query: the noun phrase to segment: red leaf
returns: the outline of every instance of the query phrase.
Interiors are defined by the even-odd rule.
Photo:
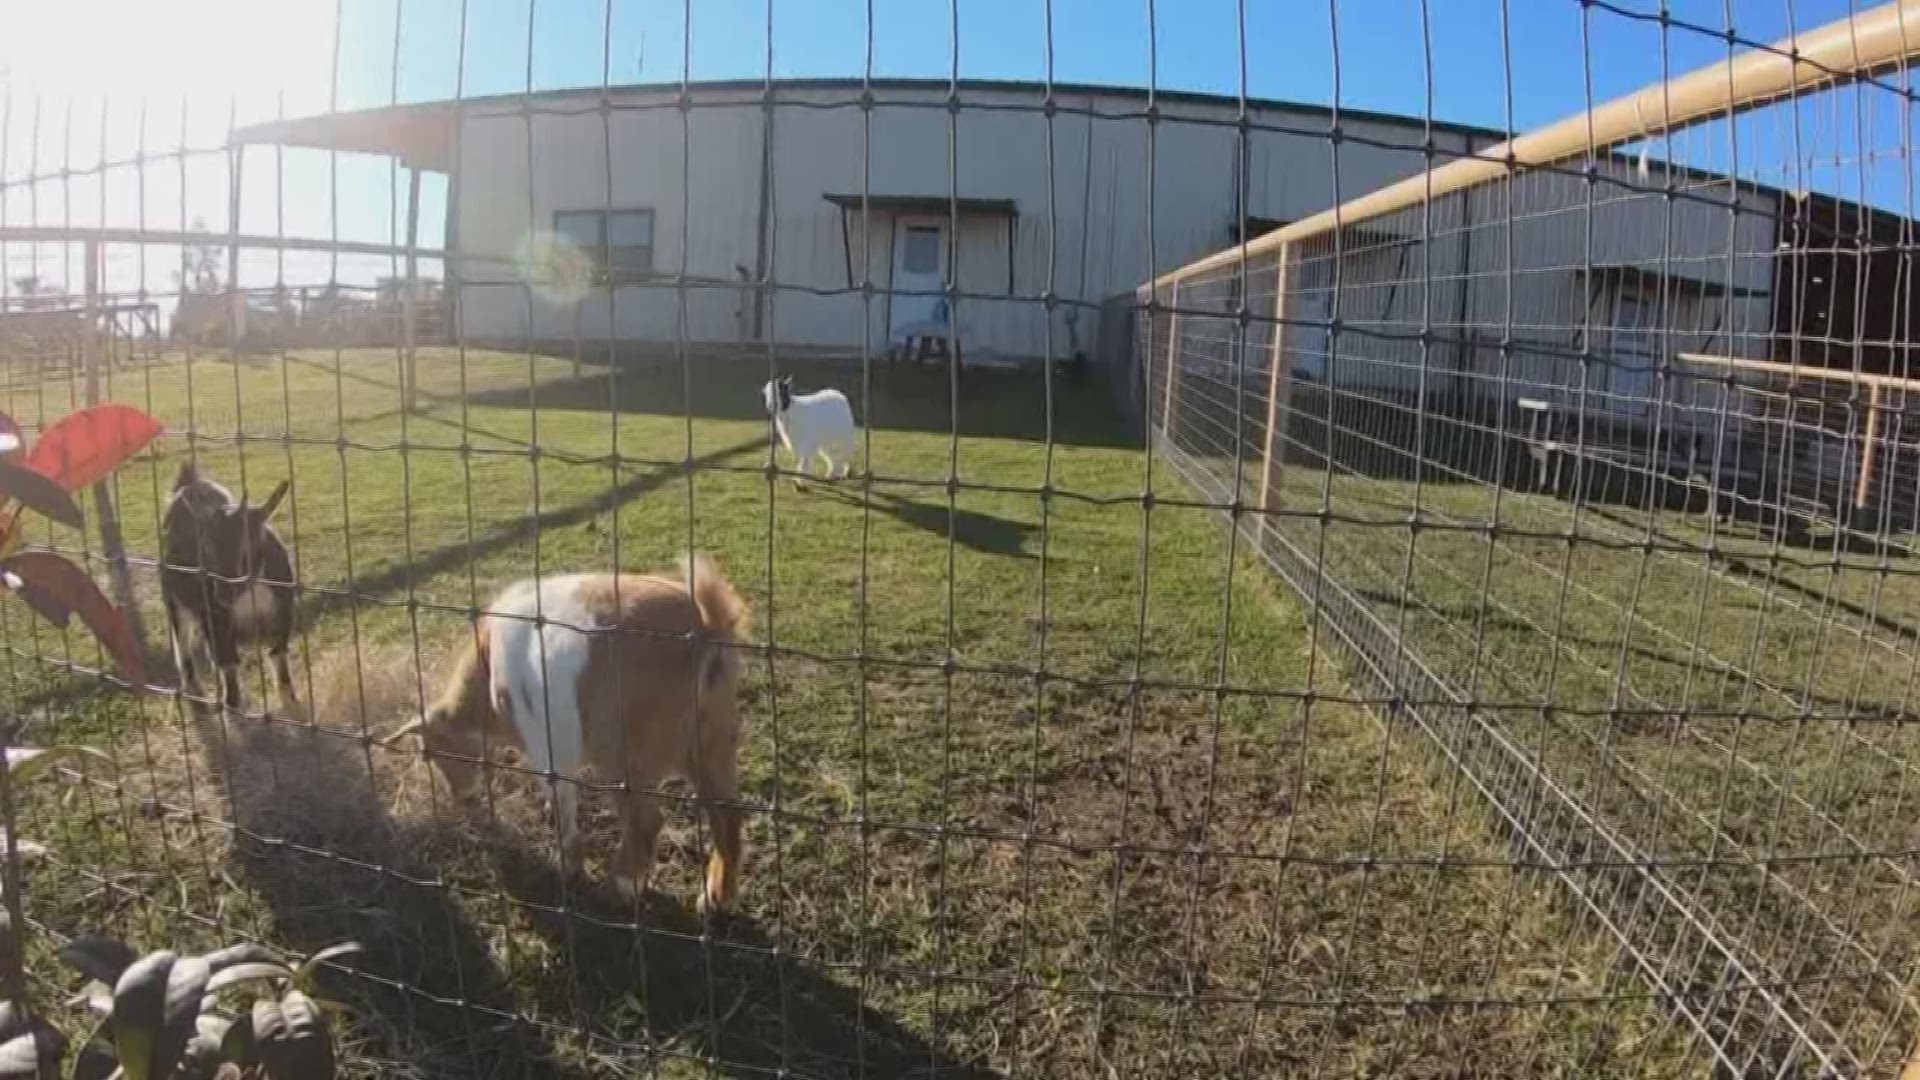
[[[163,425],[139,409],[121,404],[104,404],[75,411],[48,426],[28,452],[24,464],[60,484],[66,490],[73,493],[102,480],[161,433]]]
[[[43,603],[59,605],[78,615],[100,641],[122,677],[140,691],[145,687],[144,655],[122,611],[107,600],[89,575],[61,556],[43,550],[19,553],[0,561],[0,571],[13,576],[33,591],[22,594],[39,610]]]
[[[72,611],[64,605],[59,596],[37,584],[18,577],[11,577],[4,582],[33,609],[57,628],[64,629],[69,625]]]

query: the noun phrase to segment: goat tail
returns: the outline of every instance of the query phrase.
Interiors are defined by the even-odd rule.
[[[690,586],[692,600],[698,612],[702,637],[706,643],[701,662],[703,681],[710,688],[737,677],[741,664],[736,645],[741,639],[749,611],[747,602],[725,577],[713,559],[704,553],[697,552],[681,560],[680,567]]]
[[[201,480],[194,457],[188,456],[182,460],[172,486],[174,491],[197,485]]]
[[[694,603],[699,613],[702,632],[712,637],[733,637],[739,633],[749,611],[747,603],[727,580],[714,560],[705,553],[696,553],[680,561],[680,569],[688,579]]]

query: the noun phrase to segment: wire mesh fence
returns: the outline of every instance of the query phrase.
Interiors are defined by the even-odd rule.
[[[0,114],[0,408],[32,443],[79,409],[124,402],[166,430],[94,490],[84,530],[9,521],[1,542],[65,556],[104,582],[144,649],[143,682],[27,587],[0,599],[0,687],[19,742],[98,749],[0,804],[46,851],[23,869],[27,969],[42,1012],[74,991],[52,953],[87,932],[188,952],[244,938],[292,957],[350,938],[366,948],[323,964],[348,1075],[980,1076],[1249,1075],[1900,1075],[1914,1037],[1909,692],[1917,668],[1909,536],[1920,524],[1907,350],[1912,291],[1907,4],[1875,9],[1783,45],[1597,1],[1580,16],[1724,45],[1727,60],[1518,138],[1416,116],[1056,82],[877,79],[842,78],[655,84],[556,91],[525,92],[259,122],[146,112],[98,124],[10,91]],[[287,482],[272,522],[291,559],[283,582],[252,532],[229,565],[168,540],[184,463],[248,506]],[[183,595],[246,627],[232,690],[181,663],[220,641],[178,608]],[[636,597],[690,596],[692,622],[657,626]],[[705,574],[722,575],[751,614],[718,621]],[[851,403],[854,462],[839,439],[829,388]]]
[[[1689,1027],[1698,1052],[1728,1074],[1867,1074],[1895,1069],[1911,1028],[1908,830],[1910,618],[1904,611],[1912,446],[1901,439],[1910,335],[1909,88],[1903,71],[1856,52],[1763,91],[1744,85],[1739,63],[1772,64],[1778,76],[1816,50],[1811,37],[1707,70],[1578,117],[1569,154],[1543,132],[1400,186],[1400,197],[1366,201],[1164,276],[1143,290],[1136,370],[1145,380],[1143,411],[1171,467],[1210,498],[1231,505],[1239,530],[1349,650],[1358,676],[1485,806],[1517,857],[1544,862],[1582,907],[1577,922],[1606,934]],[[1834,174],[1892,210],[1810,193]],[[1871,13],[1894,35],[1904,14],[1892,6]],[[1711,31],[1661,20],[1670,34]]]

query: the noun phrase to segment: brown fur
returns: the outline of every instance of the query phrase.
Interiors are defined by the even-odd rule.
[[[594,634],[581,680],[579,703],[587,766],[605,781],[625,781],[627,792],[617,795],[624,838],[616,866],[632,888],[643,889],[650,877],[667,801],[658,794],[663,782],[678,775],[692,781],[715,840],[702,900],[719,909],[733,902],[742,858],[743,815],[738,805],[737,759],[742,735],[737,697],[743,664],[737,647],[749,608],[709,559],[698,555],[692,562],[693,590],[688,591],[686,574],[607,574],[584,581],[578,595],[599,625],[645,632]],[[416,724],[431,757],[456,793],[470,797],[477,789],[478,769],[489,748],[505,745],[525,750],[515,724],[495,706],[489,660],[490,617],[482,616],[440,696]],[[573,822],[564,820],[572,799],[561,799],[563,852],[570,867],[578,867],[579,854]]]

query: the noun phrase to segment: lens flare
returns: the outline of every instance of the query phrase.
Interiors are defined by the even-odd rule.
[[[516,262],[523,277],[543,299],[556,304],[574,304],[584,299],[595,284],[596,278],[594,260],[575,243],[551,231],[538,230],[527,234],[516,248]]]

